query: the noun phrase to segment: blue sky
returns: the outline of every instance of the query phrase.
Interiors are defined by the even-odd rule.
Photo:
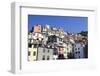
[[[50,16],[44,15],[28,15],[28,30],[30,31],[34,25],[39,24],[43,26],[47,24],[51,26],[50,27],[62,28],[65,30],[63,31],[74,33],[78,33],[82,31],[88,31],[88,17],[84,17],[72,16],[52,16],[48,15]]]

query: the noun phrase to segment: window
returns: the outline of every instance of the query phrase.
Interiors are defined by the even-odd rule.
[[[60,39],[59,37],[59,41],[62,41],[61,37]]]
[[[52,48],[52,45],[49,47]]]
[[[34,44],[34,48],[37,48],[37,44]]]
[[[42,60],[45,60],[45,57],[44,54]]]
[[[78,53],[76,52],[75,52],[76,54]]]
[[[64,50],[64,54],[67,54],[66,50],[65,52]]]
[[[30,56],[30,51],[28,51],[28,56]]]
[[[80,50],[80,48],[77,49]]]
[[[47,56],[47,60],[50,60],[50,58],[51,57]]]
[[[43,42],[43,37],[42,40]]]
[[[43,53],[45,53],[45,49],[43,49]]]
[[[31,40],[31,43],[33,43],[33,40]]]
[[[78,51],[78,54],[80,54],[80,51]]]
[[[49,54],[49,49],[48,52]]]
[[[66,49],[69,50],[69,48]]]
[[[77,48],[74,49],[77,50]]]
[[[36,56],[36,52],[34,50],[33,55],[34,56]]]
[[[37,40],[39,40],[38,37]]]
[[[28,47],[31,48],[33,46],[30,44],[28,44]]]
[[[28,42],[29,43],[32,41],[29,39]]]
[[[42,44],[39,44],[39,47],[42,47]]]

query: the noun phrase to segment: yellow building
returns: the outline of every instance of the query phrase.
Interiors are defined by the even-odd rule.
[[[34,48],[35,45],[32,45],[32,46],[28,48],[28,61],[36,61],[37,59],[37,48]]]

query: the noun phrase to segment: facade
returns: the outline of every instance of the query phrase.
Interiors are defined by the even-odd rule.
[[[40,47],[38,48],[38,52],[37,59],[40,60],[52,60],[53,58],[53,49],[51,48],[46,48]]]
[[[68,44],[67,42],[67,51],[69,52],[73,52],[73,45],[70,41]]]
[[[54,46],[53,56],[53,60],[57,60],[58,56],[58,53],[57,46]]]
[[[64,47],[63,46],[59,46],[57,47],[58,53],[58,59],[65,59],[64,54]]]
[[[28,52],[28,61],[36,61],[37,59],[37,48],[33,45],[29,45]]]
[[[84,58],[84,49],[83,51],[84,48],[81,43],[75,43],[74,48],[74,58],[77,58],[75,59],[80,58]]]
[[[67,49],[68,47],[69,46],[65,43],[63,43],[64,49],[64,57],[67,58],[68,58],[67,55],[69,54],[67,54],[69,50]]]

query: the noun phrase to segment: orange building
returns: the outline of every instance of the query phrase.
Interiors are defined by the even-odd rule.
[[[36,33],[41,33],[42,29],[41,25],[38,25],[38,24],[34,26],[33,31]]]

